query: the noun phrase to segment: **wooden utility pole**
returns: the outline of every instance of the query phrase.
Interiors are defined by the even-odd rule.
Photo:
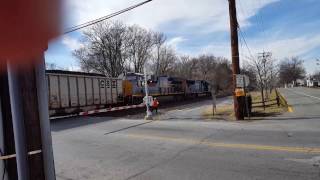
[[[240,72],[239,59],[238,39],[238,25],[236,11],[236,4],[235,0],[229,0],[229,6],[230,26],[231,43],[232,61],[233,81],[233,86],[234,94],[233,99],[234,97],[234,106],[235,116],[237,120],[242,120],[244,119],[243,108],[244,106],[243,102],[240,97],[236,97],[235,93],[236,87],[237,89],[236,80],[236,75],[241,73]]]

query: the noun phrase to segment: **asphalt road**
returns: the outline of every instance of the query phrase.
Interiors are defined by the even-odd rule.
[[[296,88],[292,88],[280,89],[280,92],[285,96],[287,100],[289,105],[291,105],[293,109],[293,113],[287,113],[287,115],[292,116],[304,118],[319,118],[320,120],[320,89],[301,87],[294,87]]]
[[[146,121],[141,119],[140,115],[135,115],[123,117],[81,117],[58,120],[52,123],[52,132],[57,179],[66,180],[78,180],[91,179],[100,180],[109,179],[124,180],[128,179],[155,180],[161,179],[174,180],[179,179],[183,180],[208,179],[241,179],[245,180],[252,179],[286,179],[290,180],[301,179],[320,179],[320,170],[317,165],[320,161],[320,120],[316,118],[305,118],[292,114],[288,114],[268,120],[235,122],[219,121],[212,121],[202,118],[201,110],[211,106],[209,100],[168,109],[161,109],[161,115],[157,117],[155,121]],[[297,96],[302,99],[298,94],[293,96],[290,90],[281,90],[289,102]],[[230,98],[218,99],[218,103],[232,103]],[[292,106],[298,113],[298,103]]]

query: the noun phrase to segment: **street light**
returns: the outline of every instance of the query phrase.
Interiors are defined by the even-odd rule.
[[[146,110],[147,108],[145,119],[148,120],[152,120],[152,113],[149,108],[150,100],[149,101],[148,90],[147,77],[146,66],[146,62],[144,65],[144,77],[145,93],[145,98]]]

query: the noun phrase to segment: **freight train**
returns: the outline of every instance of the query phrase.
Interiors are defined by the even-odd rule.
[[[46,70],[46,76],[48,85],[49,105],[49,110],[50,116],[62,115],[78,113],[84,111],[99,109],[110,107],[114,107],[132,104],[141,104],[145,95],[144,80],[143,74],[135,73],[128,73],[120,75],[118,78],[113,78],[107,77],[101,74],[56,70]],[[189,80],[181,78],[165,76],[160,76],[158,77],[152,76],[148,78],[147,84],[150,96],[157,97],[160,99],[167,99],[176,100],[201,96],[210,96],[210,86],[208,82],[201,80]]]

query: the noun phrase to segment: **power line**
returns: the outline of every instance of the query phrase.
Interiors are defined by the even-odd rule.
[[[67,34],[78,30],[92,25],[103,21],[111,18],[124,13],[131,10],[143,5],[152,1],[153,0],[147,0],[143,2],[137,4],[124,9],[111,14],[105,16],[88,22],[78,25],[75,26],[67,29],[68,30],[65,30],[63,34]]]
[[[248,13],[244,11],[241,1],[239,0],[239,5],[240,9],[242,12],[243,16],[241,17],[246,18],[244,17],[249,16]]]
[[[251,60],[253,58],[251,52],[251,51],[244,36],[245,36],[244,32],[239,29],[240,35],[239,42],[240,40],[240,48],[241,46],[240,51],[243,53],[240,53],[239,57],[240,56],[245,59],[247,60]],[[244,48],[248,49],[249,56],[247,53],[246,53],[244,49],[246,49]],[[249,57],[250,56],[252,57]]]
[[[255,19],[257,23],[257,25],[260,31],[262,36],[266,39],[267,39],[267,35],[265,30],[262,16],[262,12],[260,11],[261,12],[257,12],[256,15],[253,16]],[[244,15],[248,15],[249,17],[249,14],[244,12],[246,11],[243,8],[243,3],[242,5],[241,0],[239,0],[239,6],[241,10]],[[262,5],[261,0],[259,0],[257,1],[258,5],[258,6],[262,7]],[[266,48],[263,43],[263,49]]]
[[[242,39],[243,38],[239,38],[240,43],[239,54],[239,58],[240,56],[242,60],[243,60],[247,59],[244,57],[246,56],[245,53],[244,47],[244,43]],[[243,7],[242,9],[241,1],[239,1],[239,6],[242,12],[242,17],[243,19],[246,15],[246,12],[245,14]],[[237,13],[237,17],[238,17],[239,14],[240,17],[240,12],[238,15]],[[242,66],[244,62],[245,61],[242,61]],[[236,18],[238,19],[239,19],[239,18]]]
[[[243,50],[243,45],[244,43],[248,51],[250,56],[254,59],[254,58],[253,54],[252,54],[250,49],[245,38],[245,32],[241,30],[241,28],[239,22],[237,23],[238,29],[238,30],[240,33],[240,38],[241,50]],[[239,6],[242,12],[244,18],[247,14],[248,16],[247,12],[246,14],[244,9],[243,9],[241,1],[239,0]],[[249,59],[248,57],[245,58]],[[237,15],[238,17],[238,14]]]
[[[244,47],[245,46],[244,43],[245,43],[247,48],[249,49],[247,44],[243,36],[244,36],[244,33],[245,32],[242,32],[240,28],[239,22],[238,25],[239,31],[241,31],[240,33],[243,33],[243,34],[240,34],[241,36],[239,40],[240,40],[240,46],[241,44],[240,48],[241,46],[240,51],[243,53],[240,53],[243,58],[249,60],[250,60],[246,54],[245,56]],[[243,16],[243,19],[247,14],[242,7],[241,1],[239,1],[239,6],[242,12]],[[238,17],[238,14],[237,15]]]
[[[260,19],[260,25],[262,32],[263,35],[266,39],[267,37],[267,35],[265,31],[263,20],[262,15],[262,11],[259,12],[261,13],[257,13],[257,14]],[[262,7],[262,5],[261,0],[258,0],[259,6]]]
[[[250,56],[254,59],[254,58],[253,54],[252,54],[250,49],[248,45],[244,36],[244,34],[240,27],[239,23],[238,25],[238,28],[240,33],[240,37],[242,38],[245,45],[248,50]]]
[[[243,41],[242,38],[239,39],[240,43],[240,47],[239,51],[240,51],[239,55],[240,57],[245,56],[245,52],[244,47],[245,46]]]

